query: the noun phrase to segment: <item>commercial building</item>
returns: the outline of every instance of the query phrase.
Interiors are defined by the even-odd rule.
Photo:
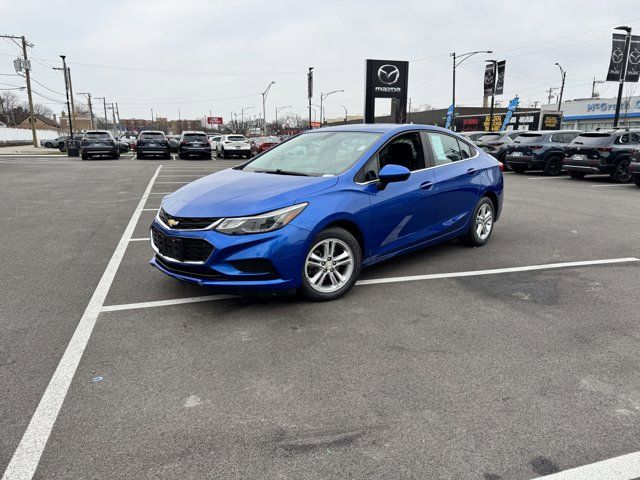
[[[616,98],[588,98],[563,101],[562,106],[563,117],[562,124],[562,129],[575,129],[588,131],[598,129],[605,129],[613,127],[616,105]],[[640,96],[622,98],[619,122],[619,126],[640,127]],[[557,110],[557,104],[542,105],[542,110]]]

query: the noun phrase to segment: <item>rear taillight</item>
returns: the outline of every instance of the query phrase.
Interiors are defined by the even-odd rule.
[[[500,171],[503,172],[504,172],[504,164],[502,162],[498,162]]]
[[[180,145],[187,145],[188,143],[187,141],[183,140],[180,142]]]
[[[531,146],[530,148],[533,150],[538,150],[543,148],[543,146]]]
[[[599,152],[603,152],[603,153],[612,151],[612,147],[600,147],[602,148],[597,148],[598,153]]]

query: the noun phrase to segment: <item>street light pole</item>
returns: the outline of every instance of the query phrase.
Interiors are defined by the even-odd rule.
[[[311,111],[313,88],[313,71],[314,67],[309,67],[307,76],[308,84],[308,128],[312,130],[312,120]]]
[[[559,63],[554,63],[559,67],[561,74],[562,81],[559,95],[558,108],[557,110],[560,111],[562,102],[564,86],[565,85],[566,73]]]
[[[244,112],[255,107],[251,106],[249,107],[243,107],[241,110],[241,128],[244,133],[245,126],[244,119]]]
[[[70,136],[73,137],[73,132],[72,119],[71,108],[69,98],[68,72],[66,65],[66,55],[60,55],[63,63],[63,70],[65,82],[65,87],[66,99],[68,114],[68,121]],[[106,115],[106,108],[105,110],[105,117]]]
[[[452,65],[452,110],[451,125],[454,125],[455,112],[456,96],[456,70],[459,65],[472,56],[481,53],[494,53],[490,50],[485,51],[478,51],[468,52],[463,54],[457,55],[455,51],[450,54],[453,60]]]
[[[343,105],[340,106],[344,109],[345,115],[345,124],[347,123],[348,119],[348,114],[347,107]]]
[[[262,93],[263,118],[263,133],[267,134],[266,133],[266,97],[271,87],[271,86],[275,84],[275,81],[271,81],[267,87]]]
[[[275,108],[275,118],[276,128],[278,128],[278,112],[284,109],[291,108],[293,107],[290,105],[286,106],[278,107]]]
[[[324,112],[323,105],[324,99],[325,99],[329,96],[335,93],[342,93],[345,91],[343,90],[335,90],[329,92],[325,94],[321,93],[320,104],[320,122],[321,126],[323,126],[325,122],[324,121]]]
[[[627,26],[621,26],[614,29],[626,31],[625,44],[623,57],[622,61],[622,65],[620,71],[619,86],[615,114],[613,127],[618,127],[624,83],[626,75],[628,58],[629,54],[631,35],[632,28]]]

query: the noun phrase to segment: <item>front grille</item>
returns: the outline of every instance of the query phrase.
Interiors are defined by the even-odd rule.
[[[216,271],[207,267],[192,265],[181,265],[177,267],[165,261],[160,257],[156,255],[156,261],[165,269],[176,274],[208,280],[213,280],[226,278],[223,275]]]
[[[183,237],[177,237],[169,236],[152,226],[152,238],[154,245],[162,256],[177,260],[183,262],[205,262],[209,257],[214,249],[213,245],[203,239]]]
[[[215,222],[219,220],[219,218],[198,218],[176,217],[169,214],[161,208],[159,213],[159,217],[161,220],[167,227],[180,230],[192,230],[203,229],[208,227]],[[168,223],[171,220],[179,223],[172,225]]]

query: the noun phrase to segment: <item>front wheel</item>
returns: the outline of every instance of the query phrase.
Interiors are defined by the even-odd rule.
[[[488,197],[482,197],[476,206],[472,215],[469,229],[464,238],[465,242],[466,243],[471,246],[478,247],[485,245],[488,241],[492,232],[495,219],[495,211],[493,203]]]
[[[347,293],[356,282],[361,270],[362,256],[360,245],[351,233],[341,228],[328,228],[320,233],[314,238],[311,247],[306,254],[302,271],[302,281],[301,294],[309,300],[318,301],[328,301],[338,299]]]

